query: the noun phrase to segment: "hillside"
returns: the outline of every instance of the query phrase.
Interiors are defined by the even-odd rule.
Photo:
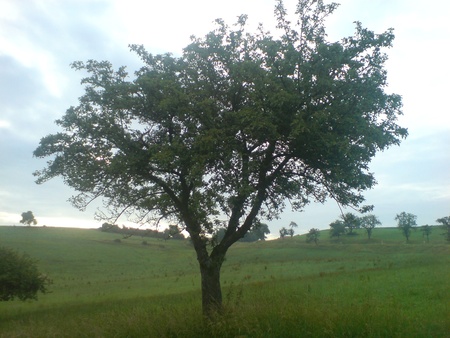
[[[413,234],[410,243],[406,244],[398,229],[379,228],[374,231],[373,238],[369,242],[363,232],[356,236],[330,239],[327,231],[323,231],[318,245],[306,243],[304,235],[280,240],[251,243],[238,243],[230,249],[222,271],[222,283],[226,307],[230,312],[226,325],[227,329],[214,327],[204,331],[218,330],[216,336],[227,336],[224,332],[241,332],[243,320],[259,327],[253,336],[263,336],[270,330],[293,336],[303,330],[316,334],[329,330],[338,336],[344,327],[366,334],[369,327],[377,337],[382,323],[390,333],[421,333],[446,332],[449,296],[448,279],[449,247],[437,228],[431,235],[429,243],[424,242],[419,231]],[[197,324],[189,326],[200,314],[200,279],[194,251],[188,241],[155,239],[135,237],[123,238],[118,235],[95,230],[31,227],[0,227],[0,246],[8,246],[27,253],[39,261],[39,268],[53,279],[52,293],[40,296],[37,302],[0,302],[0,332],[6,332],[4,337],[19,335],[16,324],[20,322],[25,335],[47,336],[49,332],[61,333],[61,320],[71,329],[88,312],[91,317],[79,331],[82,337],[93,329],[94,321],[100,336],[129,331],[131,325],[143,326],[143,335],[153,335],[158,329],[158,336],[198,336],[198,330],[205,330]],[[170,319],[170,327],[157,328],[153,322],[147,322],[149,313],[166,322],[173,314],[181,316],[176,324]],[[303,325],[295,324],[288,333],[282,325],[294,319]],[[411,328],[420,317],[422,330]],[[325,316],[330,316],[326,325],[321,325],[319,320]],[[371,317],[364,317],[365,306],[371,309]],[[66,324],[68,312],[74,317]],[[109,321],[103,316],[109,312]]]

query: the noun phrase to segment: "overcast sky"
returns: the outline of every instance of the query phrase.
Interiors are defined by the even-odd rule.
[[[141,1],[137,0],[0,0],[0,225],[19,224],[22,212],[32,210],[40,225],[55,226],[97,227],[101,224],[94,220],[95,205],[83,212],[73,208],[66,200],[74,193],[58,179],[36,186],[32,172],[45,166],[45,161],[31,157],[42,136],[59,131],[53,121],[63,115],[68,106],[76,105],[82,90],[80,79],[84,75],[68,67],[72,61],[93,59],[111,61],[115,67],[126,65],[132,71],[139,67],[138,57],[128,51],[128,43],[142,44],[152,53],[172,53],[179,56],[192,35],[202,36],[214,28],[213,19],[222,18],[231,25],[239,14],[248,14],[251,26],[262,22],[267,30],[274,31],[273,0],[190,0]],[[363,26],[380,33],[391,27],[395,29],[394,47],[388,51],[389,59],[387,63],[389,86],[388,91],[403,95],[404,115],[398,123],[409,129],[409,137],[402,144],[377,155],[371,166],[379,185],[366,193],[366,203],[375,205],[374,212],[385,226],[395,226],[394,215],[403,211],[418,215],[418,224],[435,224],[436,219],[450,214],[450,110],[448,105],[450,70],[448,59],[450,51],[450,2],[439,0],[341,0],[341,5],[327,23],[329,40],[338,40],[353,33],[355,21],[361,21]],[[269,223],[272,234],[277,235],[280,228],[294,221],[299,225],[297,232],[302,233],[313,227],[327,229],[330,222],[338,218],[340,211],[335,202],[323,204],[311,204],[302,213],[286,210],[280,219]],[[285,0],[285,5],[290,12],[294,13],[296,0]]]

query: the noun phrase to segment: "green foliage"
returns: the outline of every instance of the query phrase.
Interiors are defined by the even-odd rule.
[[[430,235],[432,231],[432,227],[428,225],[423,225],[424,226],[421,226],[420,230],[422,231],[424,238],[425,236],[428,243],[429,241],[429,235]]]
[[[250,242],[263,241],[266,239],[266,235],[271,233],[270,232],[268,225],[264,223],[258,222],[256,222],[256,223],[245,235],[242,239],[239,240],[242,242]]]
[[[316,228],[311,228],[307,234],[306,235],[306,241],[307,243],[314,242],[317,246],[319,238],[320,234],[320,230]]]
[[[31,259],[28,255],[22,254],[22,255],[15,251],[4,247],[0,247],[0,301],[9,301],[17,298],[23,301],[30,299],[37,299],[38,292],[46,293],[48,292],[47,287],[51,282],[49,278],[39,272],[35,261]]]
[[[295,226],[295,228],[298,227],[297,223],[296,223],[292,221],[291,221],[289,225],[288,234],[291,236],[289,237],[293,237],[294,233],[295,233],[294,228]]]
[[[270,232],[268,225],[264,223],[257,221],[250,230],[246,233],[244,237],[239,240],[241,242],[250,242],[263,241],[266,239],[266,235],[271,233]],[[222,227],[220,227],[215,231],[213,235],[214,241],[218,241],[220,242],[223,238],[225,236],[226,228]]]
[[[37,221],[34,216],[32,212],[33,211],[26,211],[28,212],[24,212],[21,214],[22,218],[20,221],[20,223],[22,223],[26,225],[31,226],[31,224],[36,225],[37,223]]]
[[[436,220],[436,222],[441,224],[442,228],[445,230],[444,234],[446,237],[447,241],[450,241],[450,216],[445,216],[447,217],[443,217]]]
[[[283,227],[279,230],[280,238],[282,239],[290,234],[290,230],[289,232],[290,229],[285,229],[287,228]]]
[[[182,230],[177,226],[179,225],[169,225],[169,227],[168,228],[164,230],[164,238],[165,240],[170,239],[183,239],[185,238],[183,234],[181,232]]]
[[[296,25],[288,22],[282,1],[277,2],[275,13],[279,34],[271,35],[261,28],[255,33],[247,32],[245,15],[240,16],[236,25],[230,27],[221,20],[216,21],[217,27],[203,38],[194,37],[178,58],[169,54],[152,55],[141,46],[129,46],[141,59],[144,65],[131,78],[123,66],[115,70],[108,61],[73,62],[73,68],[89,73],[82,81],[86,89],[77,106],[69,108],[57,123],[62,132],[43,137],[33,155],[40,158],[50,157],[47,167],[35,173],[39,184],[59,175],[80,194],[71,200],[81,210],[94,198],[101,196],[106,200],[109,216],[133,215],[138,222],[155,221],[162,217],[181,225],[190,235],[204,279],[204,298],[220,305],[222,300],[219,281],[208,278],[219,278],[219,272],[229,248],[249,231],[257,218],[270,219],[278,215],[288,199],[297,211],[311,200],[324,201],[329,197],[344,205],[358,206],[363,200],[362,192],[376,184],[368,165],[376,153],[400,142],[408,132],[396,124],[402,105],[400,95],[386,93],[387,80],[384,49],[391,47],[394,37],[392,29],[378,35],[356,23],[355,34],[336,42],[326,40],[324,21],[338,6],[314,0],[298,0]],[[220,215],[227,215],[225,235],[219,243],[209,241]]]
[[[365,229],[367,233],[368,238],[370,241],[370,237],[371,239],[373,229],[378,225],[381,225],[381,223],[375,215],[366,215],[362,217],[359,219],[361,227]]]
[[[404,212],[400,212],[402,213],[396,215],[395,219],[398,223],[398,227],[402,232],[405,237],[407,242],[408,242],[410,237],[411,231],[415,228],[417,224],[416,219],[417,221],[417,216],[413,214]]]
[[[341,217],[345,227],[348,231],[347,230],[347,235],[354,235],[353,230],[359,228],[360,226],[360,218],[352,213],[348,212],[350,213],[348,213],[341,215]]]
[[[338,238],[342,235],[346,233],[346,229],[345,224],[344,222],[340,220],[337,220],[329,224],[330,228],[330,236],[333,237],[338,237]]]

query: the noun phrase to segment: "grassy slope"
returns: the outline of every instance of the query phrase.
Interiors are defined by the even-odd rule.
[[[93,230],[46,228],[0,227],[0,243],[26,252],[40,261],[39,265],[54,281],[51,294],[41,296],[38,302],[0,302],[0,336],[194,336],[234,336],[239,335],[258,336],[358,336],[441,337],[450,331],[448,324],[448,246],[437,229],[431,234],[430,243],[424,243],[420,232],[413,233],[410,244],[406,245],[398,229],[375,229],[372,240],[368,241],[362,232],[357,236],[331,240],[324,231],[318,246],[305,243],[304,236],[262,243],[238,243],[230,250],[223,268],[222,282],[227,314],[213,324],[202,323],[197,320],[200,316],[199,273],[193,250],[187,242],[146,239],[149,245],[143,246],[141,237],[122,239],[122,243],[113,243],[120,236]]]

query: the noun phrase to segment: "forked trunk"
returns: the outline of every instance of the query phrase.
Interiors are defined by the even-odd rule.
[[[220,274],[221,264],[200,264],[201,279],[202,299],[202,307],[203,315],[209,318],[214,315],[222,311],[222,295],[220,281]]]

